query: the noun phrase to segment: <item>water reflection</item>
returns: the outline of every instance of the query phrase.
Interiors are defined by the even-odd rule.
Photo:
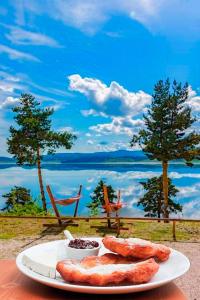
[[[80,202],[79,210],[79,214],[83,215],[87,215],[88,211],[86,204],[90,202],[90,195],[100,179],[104,179],[107,183],[112,185],[115,190],[120,189],[124,206],[120,215],[133,216],[143,216],[143,211],[137,205],[137,201],[142,196],[143,191],[139,182],[155,176],[159,176],[161,171],[161,166],[152,164],[148,165],[141,164],[133,165],[67,165],[53,164],[43,166],[43,170],[44,184],[50,184],[56,197],[62,197],[67,195],[71,195],[76,192],[79,185],[83,184],[83,197]],[[200,218],[200,204],[198,200],[199,196],[200,180],[200,167],[196,166],[192,168],[185,167],[184,165],[171,165],[169,174],[180,191],[177,198],[180,203],[184,205],[183,216],[193,218]],[[9,190],[15,185],[20,185],[31,189],[32,195],[36,198],[39,194],[39,189],[36,169],[27,167],[23,168],[10,165],[2,165],[0,168],[0,183],[1,189],[0,198],[0,204],[3,208],[3,199],[1,195]],[[72,213],[73,207],[67,207],[67,212]]]

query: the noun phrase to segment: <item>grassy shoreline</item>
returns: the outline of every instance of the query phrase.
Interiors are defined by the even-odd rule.
[[[65,229],[57,226],[51,226],[47,227],[43,224],[56,225],[57,221],[52,220],[28,219],[12,219],[6,218],[1,220],[0,225],[0,239],[3,240],[17,239],[22,238],[24,239],[36,236],[52,236],[56,239],[63,239],[63,233],[61,232]],[[172,232],[172,223],[167,223],[152,221],[137,221],[123,221],[123,227],[129,228],[126,230],[121,230],[120,237],[137,237],[157,241],[173,241]],[[80,225],[77,227],[71,226],[67,226],[67,229],[71,231],[74,235],[78,237],[85,236],[103,236],[107,234],[115,234],[116,232],[112,230],[110,231],[106,228],[99,231],[95,228],[91,228],[91,226],[106,226],[103,221],[91,220],[89,222],[83,221],[75,221]],[[200,223],[196,222],[186,222],[178,222],[176,226],[176,233],[177,241],[200,242]]]

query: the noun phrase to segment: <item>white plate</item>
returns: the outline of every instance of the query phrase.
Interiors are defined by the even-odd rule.
[[[38,253],[41,251],[56,251],[58,246],[61,241],[54,241],[37,245],[25,250],[18,255],[16,261],[17,266],[22,273],[34,280],[44,284],[50,286],[64,290],[75,292],[83,293],[96,294],[118,294],[135,292],[149,290],[163,285],[179,277],[189,270],[190,263],[187,257],[180,252],[173,249],[171,251],[170,258],[166,262],[160,263],[160,267],[158,273],[148,283],[136,285],[129,285],[107,286],[100,287],[96,286],[92,286],[75,284],[68,283],[62,280],[62,279],[59,275],[54,279],[49,278],[36,273],[23,265],[22,260],[23,255],[29,251],[37,251]],[[99,255],[109,252],[107,249],[102,246]],[[100,238],[91,238],[97,241],[102,243]]]

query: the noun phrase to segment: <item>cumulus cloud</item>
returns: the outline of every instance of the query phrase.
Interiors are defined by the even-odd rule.
[[[196,112],[200,112],[200,96],[198,96],[196,91],[193,90],[191,86],[189,86],[188,91],[188,99],[187,103],[192,109],[192,111]]]
[[[81,113],[85,116],[94,116],[111,117],[111,123],[98,124],[90,127],[89,129],[98,133],[107,135],[110,134],[124,134],[130,136],[133,134],[133,130],[135,131],[143,126],[143,121],[139,119],[133,119],[133,117],[141,113],[144,109],[151,101],[151,96],[142,91],[135,92],[130,92],[118,83],[114,81],[108,86],[100,80],[86,77],[84,78],[77,74],[75,74],[68,77],[69,81],[69,89],[72,91],[76,91],[81,93],[85,95],[88,99],[92,108],[88,110],[82,110]]]
[[[19,99],[17,98],[13,98],[15,97],[8,96],[0,105],[0,109],[9,109],[13,107],[17,104],[19,103]]]
[[[101,111],[106,114],[112,116],[122,116],[126,115],[132,116],[136,115],[142,111],[145,106],[151,102],[151,96],[143,91],[134,92],[130,92],[118,83],[114,81],[111,82],[109,86],[97,79],[91,78],[84,78],[77,74],[75,74],[68,77],[70,83],[69,86],[70,90],[79,92],[83,94],[89,98],[95,107],[94,109],[101,108]]]
[[[144,124],[143,120],[139,119],[134,120],[128,117],[127,118],[123,118],[117,117],[119,118],[113,118],[113,119],[111,123],[107,123],[99,124],[92,126],[89,127],[89,129],[98,133],[105,135],[114,134],[112,133],[119,135],[124,135],[132,136],[133,134],[133,132],[135,132],[140,129]]]
[[[28,31],[23,29],[19,27],[11,26],[4,26],[8,28],[9,28],[10,32],[5,35],[8,40],[9,40],[13,43],[19,45],[29,45],[44,46],[57,47],[61,47],[58,42],[54,39],[46,35],[36,32]]]
[[[139,114],[146,111],[148,104],[150,104],[152,97],[148,94],[142,91],[135,92],[130,92],[118,83],[113,80],[109,86],[97,79],[85,77],[84,78],[77,74],[75,74],[68,77],[69,79],[69,86],[70,90],[79,92],[85,95],[89,100],[92,108],[88,110],[82,110],[81,113],[85,116],[96,116],[109,117],[111,118],[111,122],[93,125],[89,129],[98,133],[106,135],[111,134],[124,134],[130,136],[137,130],[141,129],[144,124],[141,119],[133,119]],[[194,112],[200,112],[200,98],[190,85],[189,90],[189,96],[187,102]]]
[[[21,61],[23,60],[27,60],[36,62],[40,62],[40,60],[36,57],[30,54],[20,51],[17,50],[4,45],[0,44],[0,53],[3,53],[7,54],[10,59],[15,60]]]

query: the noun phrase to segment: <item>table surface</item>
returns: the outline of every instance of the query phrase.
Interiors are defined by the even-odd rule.
[[[62,299],[69,300],[94,300],[94,295],[90,295],[75,293],[64,291],[46,286],[36,282],[22,274],[17,268],[14,260],[0,260],[0,299],[9,300],[25,300],[54,299],[58,300]],[[141,300],[148,300],[152,299],[161,300],[185,300],[187,299],[182,292],[173,282],[162,287],[152,290],[144,292],[120,295],[114,295],[114,299],[117,300],[121,299],[126,300],[136,299]],[[105,299],[110,299],[111,295],[95,295],[95,299],[96,300]]]

